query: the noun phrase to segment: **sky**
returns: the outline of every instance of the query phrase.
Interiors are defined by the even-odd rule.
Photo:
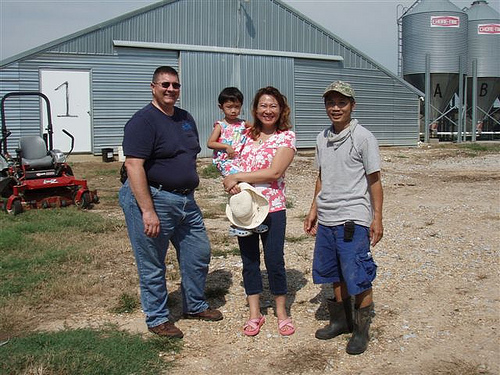
[[[156,2],[145,0],[89,0],[85,1],[69,0],[0,0],[0,61],[70,34]],[[367,55],[372,59],[391,71],[397,74],[397,19],[401,14],[401,10],[412,5],[415,0],[282,0],[282,1]],[[450,0],[459,8],[470,7],[473,0]],[[500,12],[500,0],[487,1],[491,7]],[[253,1],[268,1],[266,0],[249,0]]]

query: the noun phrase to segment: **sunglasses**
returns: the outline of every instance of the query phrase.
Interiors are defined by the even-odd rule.
[[[180,89],[181,85],[180,83],[174,82],[170,82],[167,81],[163,82],[153,82],[153,84],[156,84],[161,86],[166,89],[167,89],[171,86],[176,90]]]

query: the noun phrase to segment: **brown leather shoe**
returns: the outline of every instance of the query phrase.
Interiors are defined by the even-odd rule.
[[[148,330],[153,333],[163,337],[182,338],[183,336],[183,332],[174,325],[174,323],[170,322],[166,322],[154,327],[149,327]]]
[[[194,314],[184,314],[184,317],[188,319],[198,319],[208,321],[218,321],[223,319],[223,315],[222,314],[219,310],[208,308],[208,309],[202,312]]]

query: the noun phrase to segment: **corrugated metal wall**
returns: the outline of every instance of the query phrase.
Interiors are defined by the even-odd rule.
[[[18,64],[18,70],[6,75],[2,69],[0,84],[0,96],[10,91],[39,91],[39,69],[62,69],[89,70],[91,74],[91,103],[93,135],[93,153],[99,153],[104,147],[115,147],[121,144],[123,133],[123,127],[131,115],[151,101],[151,90],[149,85],[155,68],[161,65],[169,65],[178,68],[178,53],[174,51],[141,50],[117,49],[114,56],[57,55],[51,54],[44,54],[32,59],[22,61]],[[9,137],[9,148],[13,152],[21,135],[40,134],[40,104],[37,98],[25,98],[21,99],[9,99],[6,108],[6,119],[13,119],[6,124],[13,134]],[[10,66],[8,72],[13,70]],[[18,81],[14,83],[13,78]]]
[[[287,5],[275,0],[244,1],[232,0],[185,0],[175,2],[137,14],[116,24],[105,25],[77,38],[62,43],[51,49],[55,53],[70,53],[113,54],[114,50],[110,40],[121,40],[164,43],[256,49],[335,55],[344,56],[345,67],[356,67],[366,69],[378,69],[367,57],[341,40],[333,37],[305,18],[292,10]]]
[[[299,147],[310,147],[315,136],[326,120],[321,104],[321,90],[331,81],[342,77],[355,85],[360,95],[357,114],[384,144],[415,144],[418,139],[418,106],[415,102],[418,94],[400,81],[398,77],[379,67],[366,56],[277,0],[242,1],[234,0],[179,0],[151,6],[55,42],[50,46],[3,67],[0,73],[0,94],[10,91],[27,90],[39,90],[39,69],[88,69],[91,73],[93,132],[93,152],[98,154],[103,147],[115,147],[121,144],[124,124],[133,113],[150,101],[151,96],[148,84],[154,69],[161,65],[178,66],[183,86],[180,101],[181,106],[191,112],[197,121],[203,150],[201,155],[208,156],[210,152],[205,146],[214,121],[221,116],[217,106],[217,96],[222,88],[231,85],[238,86],[246,97],[243,116],[251,120],[249,108],[252,97],[258,88],[268,85],[276,86],[289,98]],[[165,43],[274,51],[280,51],[343,56],[343,62],[299,60],[291,57],[215,53],[116,47],[112,41]],[[30,116],[22,125],[23,132],[37,132],[39,128],[38,104],[28,105]],[[13,134],[14,141],[20,132]]]
[[[222,113],[217,106],[217,99],[220,92],[225,86],[237,86],[244,95],[244,104],[242,109],[241,118],[252,121],[251,112],[251,103],[256,92],[259,88],[270,85],[277,88],[288,97],[292,110],[295,106],[293,102],[294,95],[293,80],[293,59],[286,58],[194,52],[181,52],[180,59],[182,85],[181,100],[183,108],[189,111],[197,121],[202,149],[200,156],[210,156],[213,152],[206,147],[206,143],[210,135],[215,121],[223,117]]]
[[[361,124],[373,132],[381,145],[415,145],[418,135],[419,103],[418,97],[411,93],[403,83],[380,72],[355,69],[347,69],[331,62],[300,60],[295,60],[295,79],[296,95],[295,99],[296,111],[296,129],[299,147],[314,147],[317,133],[331,124],[325,112],[322,95],[329,83],[338,80],[342,80],[351,83],[356,93],[356,108],[353,116],[359,120]]]

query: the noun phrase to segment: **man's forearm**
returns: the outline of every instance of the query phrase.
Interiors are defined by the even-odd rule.
[[[150,192],[149,186],[147,180],[146,174],[143,166],[143,162],[141,163],[140,159],[126,160],[127,173],[128,177],[130,186],[136,200],[142,212],[149,212],[154,211],[154,207]]]

